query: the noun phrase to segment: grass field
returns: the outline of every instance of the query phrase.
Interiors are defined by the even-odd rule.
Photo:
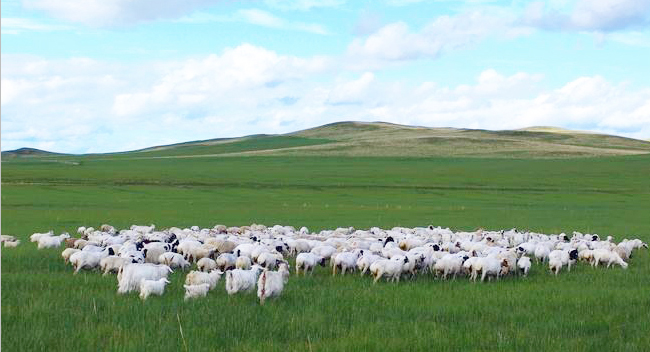
[[[141,302],[136,294],[117,296],[116,278],[85,271],[73,277],[71,268],[63,265],[59,250],[36,250],[36,245],[27,241],[31,233],[51,230],[72,232],[79,226],[109,223],[121,229],[132,224],[156,224],[157,228],[252,224],[307,226],[313,231],[347,225],[355,228],[440,225],[458,230],[518,228],[550,233],[577,231],[615,236],[617,242],[628,236],[650,241],[650,155],[565,159],[531,159],[336,157],[267,156],[164,159],[130,159],[130,154],[105,156],[50,157],[18,158],[2,164],[2,233],[19,236],[24,242],[16,249],[2,249],[2,351],[41,350],[207,351],[364,350],[423,350],[646,351],[650,349],[650,257],[647,250],[638,251],[627,269],[593,269],[584,265],[553,278],[543,266],[534,266],[529,279],[511,278],[488,284],[470,284],[466,279],[444,282],[426,276],[396,284],[381,282],[374,286],[369,277],[334,277],[323,268],[312,277],[291,278],[282,296],[260,307],[254,294],[228,297],[222,284],[205,299],[183,303],[182,273],[175,273],[165,295]],[[305,141],[291,139],[289,146]]]

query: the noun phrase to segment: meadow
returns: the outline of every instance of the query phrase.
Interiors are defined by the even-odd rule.
[[[263,156],[244,156],[158,159],[116,154],[108,156],[80,156],[20,158],[2,162],[2,234],[17,236],[24,241],[17,249],[2,249],[2,349],[6,351],[61,350],[277,351],[294,350],[334,351],[341,350],[507,350],[593,350],[646,351],[650,349],[650,256],[647,250],[636,252],[628,269],[594,269],[583,264],[554,278],[543,265],[534,265],[528,279],[512,277],[492,283],[471,283],[463,278],[444,282],[425,275],[395,284],[383,282],[374,285],[368,276],[331,277],[329,270],[320,267],[313,277],[291,277],[282,296],[260,307],[254,294],[228,297],[222,283],[205,299],[183,303],[182,273],[175,272],[164,296],[141,302],[136,294],[118,296],[115,277],[85,271],[73,277],[71,267],[65,267],[59,250],[37,250],[27,237],[34,232],[73,232],[78,226],[108,223],[122,229],[133,224],[156,224],[157,228],[251,224],[307,226],[312,232],[346,225],[356,228],[435,225],[459,230],[520,228],[543,233],[577,232],[613,235],[616,241],[637,237],[650,242],[650,155],[562,159],[502,158],[430,158]]]

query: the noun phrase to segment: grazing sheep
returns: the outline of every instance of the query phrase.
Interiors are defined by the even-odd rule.
[[[236,260],[235,265],[236,269],[240,269],[247,270],[251,268],[252,264],[251,259],[247,256],[238,256]]]
[[[113,272],[117,273],[122,267],[129,264],[134,263],[134,260],[130,258],[125,258],[117,256],[108,256],[101,259],[100,264],[100,269],[103,273],[103,276]]]
[[[217,264],[215,260],[208,258],[202,258],[198,261],[197,262],[197,266],[198,270],[204,272],[208,272],[217,268]]]
[[[223,271],[229,270],[235,268],[237,258],[234,254],[228,253],[223,253],[218,256],[216,260],[217,268],[218,268]]]
[[[554,259],[549,259],[549,270],[557,276],[563,265],[562,260],[557,258],[552,258]]]
[[[284,259],[281,253],[275,252],[268,252],[266,251],[259,254],[256,261],[259,265],[267,269],[275,269],[279,262],[283,261]]]
[[[19,245],[21,241],[19,240],[16,240],[12,241],[4,241],[4,247],[7,248],[15,248]]]
[[[374,278],[373,283],[376,283],[381,277],[385,276],[392,281],[399,281],[404,265],[408,263],[408,258],[404,256],[402,260],[382,259],[376,261],[371,264],[369,269]]]
[[[527,276],[531,266],[531,261],[529,257],[523,256],[517,261],[517,266],[520,270],[520,272],[524,275],[522,276]]]
[[[209,284],[211,290],[215,288],[223,272],[215,269],[207,273],[199,271],[191,271],[186,275],[185,285],[190,285]]]
[[[139,290],[140,288],[140,293],[139,297],[143,300],[147,299],[149,295],[163,295],[166,284],[171,283],[165,278],[161,278],[157,280],[152,280],[142,279],[140,283]]]
[[[115,254],[113,250],[109,248],[110,249],[99,252],[95,251],[81,251],[71,254],[69,259],[75,269],[74,274],[77,274],[82,268],[85,269],[91,270],[99,267],[101,260],[107,256]]]
[[[71,248],[67,248],[62,251],[61,256],[63,257],[65,264],[68,264],[71,255],[75,253],[80,251],[79,249]]]
[[[142,279],[154,280],[158,280],[162,278],[167,278],[169,274],[173,272],[172,269],[165,265],[159,265],[147,263],[138,264],[131,264],[123,266],[118,273],[118,293],[123,294],[137,289],[139,284]]]
[[[231,295],[243,291],[249,291],[253,289],[259,275],[263,269],[260,265],[254,265],[248,270],[237,269],[226,271],[226,277],[225,288],[229,295]]]
[[[200,284],[198,285],[184,285],[185,290],[185,294],[184,299],[186,301],[190,299],[196,298],[203,297],[207,296],[207,294],[210,288],[210,284]]]
[[[289,277],[289,271],[287,263],[280,263],[278,271],[274,271],[264,270],[260,276],[257,283],[258,288],[257,295],[260,300],[260,304],[263,305],[266,299],[271,297],[278,296],[282,293],[284,286],[287,282]]]
[[[178,268],[182,270],[188,269],[192,265],[187,261],[185,260],[181,254],[177,253],[169,252],[165,252],[159,256],[158,261],[160,264],[164,264],[168,266],[173,269]]]
[[[360,271],[360,275],[363,276],[369,269],[372,264],[373,263],[384,258],[380,256],[370,253],[365,253],[363,256],[359,257],[359,258],[356,263],[357,267]]]
[[[508,270],[508,265],[507,260],[490,257],[482,258],[478,262],[477,260],[476,270],[482,272],[481,281],[483,281],[487,276],[491,281],[491,277],[495,277],[497,280],[503,275],[507,274]]]
[[[447,279],[448,275],[453,274],[455,280],[457,274],[462,272],[462,265],[465,259],[469,259],[470,258],[465,258],[458,255],[448,254],[435,262],[434,266],[434,270],[437,276],[442,275],[443,280]]]
[[[318,265],[325,266],[325,258],[312,253],[301,252],[297,255],[295,263],[296,275],[299,275],[300,270],[303,270],[303,275],[307,275],[306,274],[308,270],[313,275],[314,268]]]
[[[362,250],[352,252],[343,252],[339,253],[331,258],[332,269],[332,273],[334,277],[336,274],[337,268],[340,268],[342,276],[344,276],[347,270],[354,271],[356,266],[356,262],[360,255],[363,255],[364,251]]]
[[[628,265],[619,255],[617,252],[610,251],[606,249],[597,249],[593,251],[593,267],[597,266],[601,263],[607,263],[607,268],[609,268],[612,264],[616,264],[620,266],[624,269],[627,269]]]

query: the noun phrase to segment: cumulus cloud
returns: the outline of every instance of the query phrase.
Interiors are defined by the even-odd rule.
[[[578,0],[569,12],[549,6],[540,1],[529,4],[524,12],[523,19],[524,23],[538,28],[550,30],[578,30],[610,32],[632,28],[647,28],[650,24],[650,2],[643,0]]]
[[[183,1],[169,0],[140,0],[136,1],[126,0],[87,0],[82,2],[71,0],[23,0],[23,6],[28,9],[44,11],[51,16],[59,19],[94,27],[131,25],[144,22],[161,19],[174,19],[199,9],[220,3],[220,0],[187,0]]]
[[[455,16],[441,16],[426,25],[420,31],[413,31],[405,22],[397,22],[389,24],[364,38],[357,38],[348,46],[348,56],[362,61],[379,62],[383,61],[392,62],[426,58],[433,59],[445,52],[459,49],[473,45],[485,37],[493,35],[508,36],[518,36],[522,30],[514,25],[515,17],[506,12],[494,13],[487,13],[482,11],[464,12]]]

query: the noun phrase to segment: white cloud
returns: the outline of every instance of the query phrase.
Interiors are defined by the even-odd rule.
[[[0,22],[2,34],[17,34],[24,31],[50,31],[69,30],[73,27],[67,26],[50,24],[38,22],[34,20],[25,18],[2,18]]]
[[[391,62],[410,60],[421,58],[435,59],[444,52],[461,49],[475,44],[487,36],[498,35],[506,37],[522,35],[522,29],[514,25],[515,17],[507,12],[490,13],[478,11],[464,13],[454,16],[441,16],[426,25],[419,31],[412,31],[405,22],[397,22],[386,25],[367,37],[355,39],[348,48],[348,56],[359,61],[366,61],[370,63]]]
[[[23,6],[28,9],[43,11],[56,18],[93,27],[99,27],[129,25],[160,19],[175,19],[199,9],[220,3],[220,0],[187,0],[183,1],[169,0],[140,0],[136,1],[126,0],[86,0],[82,2],[71,0],[23,0]]]
[[[369,91],[375,80],[374,74],[370,72],[365,72],[359,79],[351,81],[341,82],[336,85],[330,92],[327,100],[327,104],[335,105],[362,104],[368,97]]]
[[[643,28],[650,26],[650,2],[646,0],[578,0],[573,7],[566,11],[566,4],[560,8],[549,6],[541,1],[531,3],[527,6],[522,19],[524,23],[538,28],[550,30],[578,30],[610,32],[638,27]]]
[[[242,9],[231,15],[214,15],[206,13],[197,12],[190,15],[179,18],[176,22],[198,24],[214,22],[238,22],[251,24],[274,29],[300,31],[323,35],[329,34],[328,30],[323,26],[315,23],[308,23],[296,21],[290,21],[276,16],[268,12],[257,9]]]

